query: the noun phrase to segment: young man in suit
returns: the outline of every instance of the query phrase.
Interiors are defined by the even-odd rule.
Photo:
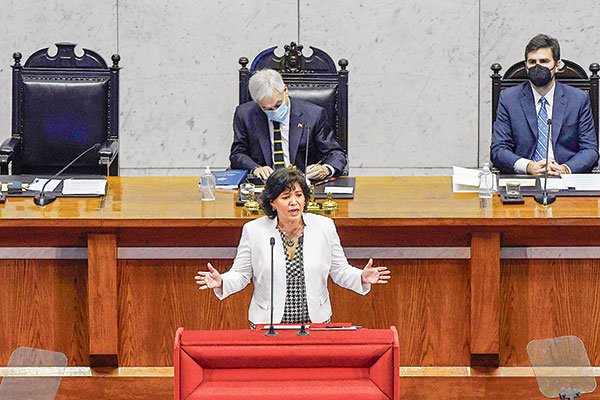
[[[544,173],[547,153],[549,158],[549,175],[590,172],[598,163],[598,146],[589,97],[584,91],[556,81],[555,74],[562,69],[563,63],[560,58],[560,48],[557,39],[541,34],[531,39],[525,50],[525,63],[529,81],[501,92],[492,134],[491,155],[492,162],[502,173],[539,175]],[[550,145],[545,148],[550,134]],[[551,131],[549,127],[548,120],[551,120]]]
[[[318,180],[341,174],[347,167],[347,156],[337,141],[328,122],[325,109],[309,102],[299,99],[291,98],[280,74],[276,71],[267,69],[255,72],[249,80],[249,90],[253,101],[240,105],[236,109],[233,122],[234,138],[230,153],[231,168],[250,170],[256,176],[265,179],[276,169],[293,164],[299,169],[306,172],[310,179]],[[305,166],[307,135],[310,126],[310,133],[308,155],[308,166]]]

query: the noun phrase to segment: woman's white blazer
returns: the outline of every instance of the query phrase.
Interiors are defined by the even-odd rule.
[[[268,324],[270,319],[271,252],[270,239],[275,238],[274,255],[274,306],[273,319],[275,323],[279,323],[283,317],[286,294],[286,265],[284,251],[280,233],[276,228],[277,220],[265,216],[249,222],[244,225],[236,256],[231,269],[222,275],[223,282],[222,288],[214,290],[215,295],[221,300],[243,289],[252,281],[254,290],[248,313],[249,320],[256,324]],[[308,313],[313,324],[330,320],[332,312],[327,284],[329,276],[338,285],[364,295],[370,291],[370,284],[362,284],[361,277],[362,270],[349,265],[344,253],[333,221],[329,218],[313,214],[306,213],[302,215],[305,225],[304,234],[303,255]]]

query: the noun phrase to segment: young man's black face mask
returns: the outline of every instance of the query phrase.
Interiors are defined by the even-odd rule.
[[[539,64],[536,64],[535,66],[528,69],[527,71],[527,75],[530,81],[537,87],[542,87],[547,85],[552,79],[552,75],[550,69],[546,67]]]

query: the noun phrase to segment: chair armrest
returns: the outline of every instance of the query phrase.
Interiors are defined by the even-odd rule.
[[[18,138],[11,137],[11,138],[5,140],[0,146],[0,163],[9,163],[10,159],[17,151],[17,149],[21,142],[22,141]]]
[[[119,145],[118,141],[114,140],[107,140],[103,142],[101,147],[98,153],[100,157],[100,164],[110,164],[115,157],[118,153],[119,149]]]

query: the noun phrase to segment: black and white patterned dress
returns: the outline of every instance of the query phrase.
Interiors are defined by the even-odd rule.
[[[303,243],[304,233],[298,238],[298,242],[293,260],[291,259],[285,244],[285,234],[281,231],[281,236],[284,248],[284,252],[286,261],[286,297],[283,316],[281,323],[293,323],[310,322],[306,297],[305,277],[304,273],[303,254]]]

